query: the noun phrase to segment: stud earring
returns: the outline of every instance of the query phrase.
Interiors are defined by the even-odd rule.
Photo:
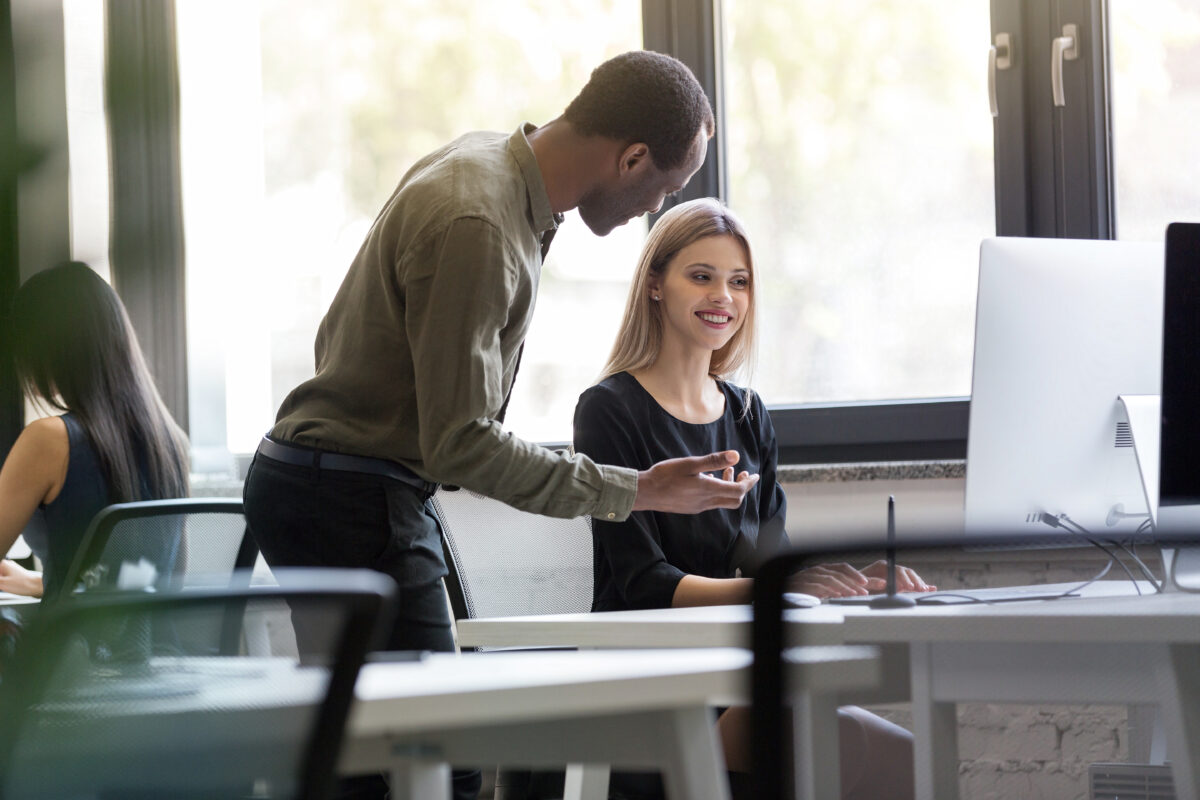
[[[660,299],[661,298],[657,295],[653,295],[653,300],[655,301],[659,301]]]

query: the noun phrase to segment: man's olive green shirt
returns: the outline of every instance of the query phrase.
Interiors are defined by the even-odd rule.
[[[541,236],[559,225],[526,134],[534,128],[526,124],[511,134],[469,133],[416,163],[404,177],[372,227],[319,328],[315,342],[316,375],[292,391],[281,406],[272,437],[333,451],[395,460],[429,481],[458,485],[528,511],[561,517],[588,515],[621,521],[630,513],[636,491],[636,472],[550,451],[505,432],[497,418],[514,379],[520,349],[531,321],[542,263]]]

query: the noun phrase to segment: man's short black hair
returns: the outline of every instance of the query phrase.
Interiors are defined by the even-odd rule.
[[[628,52],[610,59],[596,68],[580,93],[568,106],[563,116],[580,134],[602,136],[627,143],[643,142],[648,146],[655,166],[664,171],[674,169],[683,164],[701,127],[711,136],[714,130],[714,117],[708,98],[692,72],[679,60],[664,54],[643,50]]]

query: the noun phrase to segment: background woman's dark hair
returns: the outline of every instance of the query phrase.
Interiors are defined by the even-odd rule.
[[[27,394],[39,396],[56,409],[72,413],[84,428],[97,454],[111,492],[111,503],[188,496],[188,442],[161,400],[124,307],[114,290],[86,264],[72,261],[38,273],[25,282],[15,294],[11,319],[17,373]]]
[[[714,117],[709,101],[698,81],[688,67],[673,57],[651,51],[633,51],[614,57],[597,67],[580,93],[568,106],[563,116],[582,135],[599,135],[626,143],[643,142],[649,147],[653,163],[661,170],[672,170],[683,164],[701,127],[709,137],[714,133]]]

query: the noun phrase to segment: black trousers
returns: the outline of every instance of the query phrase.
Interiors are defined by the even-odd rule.
[[[243,490],[246,520],[266,562],[272,567],[298,566],[368,568],[390,575],[399,586],[397,620],[383,647],[390,650],[426,650],[444,652],[453,650],[450,620],[441,578],[446,575],[439,524],[427,505],[428,498],[423,491],[387,477],[285,464],[258,454],[250,466]],[[452,777],[455,800],[475,800],[482,778],[477,770],[455,771]],[[386,785],[380,777],[344,782],[341,788],[345,797],[386,797]]]

